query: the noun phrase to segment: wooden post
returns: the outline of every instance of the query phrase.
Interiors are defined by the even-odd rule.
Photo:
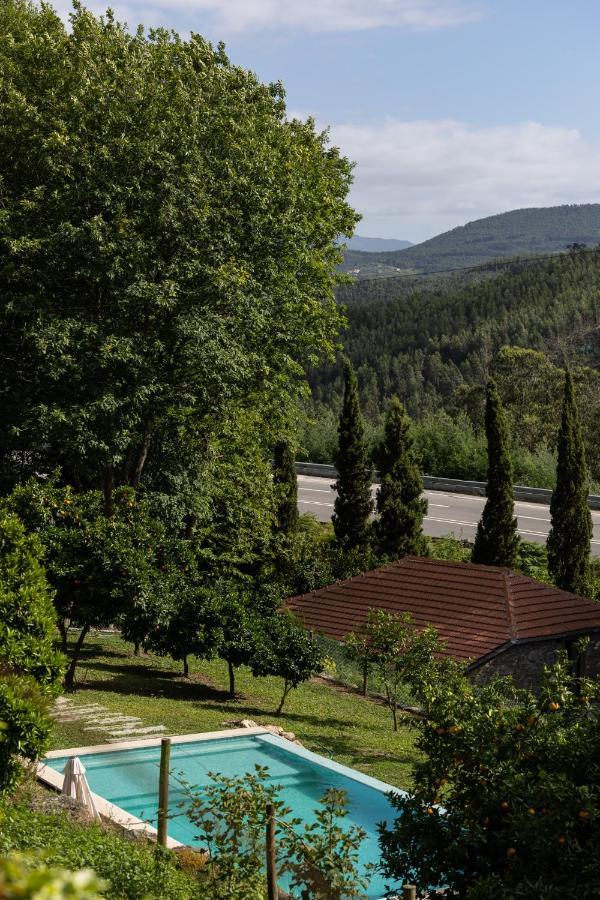
[[[403,891],[402,900],[416,900],[416,886],[404,884],[403,887]]]
[[[158,817],[157,840],[159,845],[166,847],[167,843],[167,830],[169,798],[169,774],[171,743],[171,738],[163,738],[161,741],[161,752],[159,782],[159,800]]]
[[[274,808],[272,804],[267,804],[266,809],[266,860],[268,900],[278,900],[278,893],[276,867],[275,826]]]

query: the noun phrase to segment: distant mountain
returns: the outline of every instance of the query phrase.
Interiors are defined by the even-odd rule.
[[[392,252],[374,253],[347,251],[343,266],[344,270],[356,272],[360,278],[391,276],[406,272],[434,272],[461,267],[476,266],[494,259],[527,255],[544,254],[564,251],[569,244],[578,243],[594,246],[600,244],[600,203],[542,208],[521,209],[477,220],[405,249]]]
[[[349,250],[370,252],[374,253],[398,251],[413,246],[412,242],[405,240],[379,238],[367,237],[356,235],[345,241]]]

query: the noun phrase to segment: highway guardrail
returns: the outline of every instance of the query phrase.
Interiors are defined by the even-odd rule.
[[[460,493],[468,495],[485,496],[486,488],[486,482],[453,479],[426,475],[423,478],[425,489],[453,493]],[[551,490],[520,485],[515,485],[513,490],[515,499],[549,505],[552,494]],[[337,475],[337,471],[333,465],[308,462],[296,462],[296,470],[298,474],[335,479]],[[600,510],[600,496],[590,494],[588,498],[589,509]]]

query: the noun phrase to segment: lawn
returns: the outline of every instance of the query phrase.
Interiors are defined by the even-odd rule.
[[[409,727],[409,719],[394,734],[389,710],[383,704],[316,679],[292,692],[279,719],[272,714],[280,698],[282,682],[274,678],[253,678],[249,671],[243,668],[237,671],[235,700],[228,699],[226,665],[218,660],[206,662],[190,659],[190,678],[183,678],[179,663],[151,654],[135,657],[131,646],[115,635],[97,634],[88,640],[78,672],[78,688],[70,697],[75,705],[100,704],[109,711],[140,717],[146,726],[165,725],[169,734],[182,734],[225,729],[234,720],[249,718],[261,724],[274,723],[295,734],[307,748],[401,788],[411,784],[411,768],[418,755],[413,745],[414,732]],[[52,742],[52,750],[108,742],[107,732],[99,727],[89,730],[89,722],[62,722],[55,725]]]

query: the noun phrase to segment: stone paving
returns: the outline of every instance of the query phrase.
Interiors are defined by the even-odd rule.
[[[111,711],[99,704],[76,704],[71,698],[61,697],[56,700],[52,715],[55,720],[62,723],[79,722],[85,723],[83,730],[88,731],[105,732],[109,743],[126,741],[131,739],[163,737],[167,731],[164,725],[145,726],[143,722],[139,717],[123,715]]]

